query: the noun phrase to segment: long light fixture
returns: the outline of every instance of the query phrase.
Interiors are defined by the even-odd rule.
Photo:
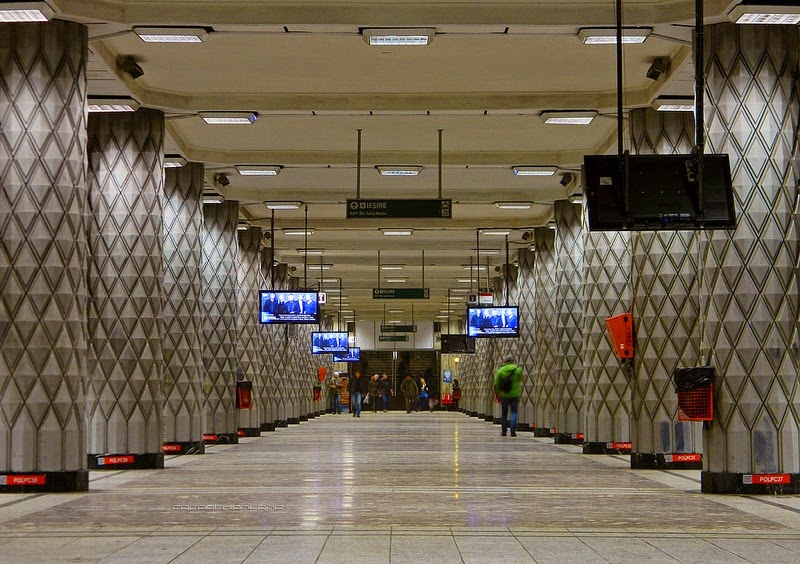
[[[527,210],[531,208],[534,202],[530,202],[518,201],[516,202],[512,201],[506,201],[504,202],[495,202],[494,204],[498,209],[505,210]]]
[[[431,28],[368,28],[362,30],[362,36],[367,43],[372,46],[422,46],[427,45],[432,41],[435,34],[435,29]]]
[[[207,39],[209,34],[207,29],[199,27],[143,27],[137,26],[132,29],[144,42],[153,43],[200,43]]]
[[[200,112],[200,116],[207,124],[214,125],[249,125],[255,122],[258,118],[258,114],[254,112]]]
[[[479,253],[483,255],[499,255],[501,251],[499,250],[501,249],[485,248],[478,249],[473,247],[472,252],[476,252]]]
[[[401,177],[416,176],[421,172],[422,168],[421,166],[401,166],[379,165],[375,167],[381,176]]]
[[[291,236],[298,236],[311,235],[315,232],[313,228],[306,229],[304,228],[283,228],[282,231],[284,235]]]
[[[557,166],[513,166],[512,170],[515,176],[552,176],[557,172],[558,168]]]
[[[339,278],[317,278],[317,282],[322,284],[331,283],[337,284],[342,280]]]
[[[482,265],[462,265],[464,269],[465,270],[469,270],[473,269],[476,270],[481,271],[486,269],[486,266]]]
[[[381,267],[382,270],[402,270],[406,267],[405,266],[404,264],[382,264]]]
[[[40,22],[48,21],[53,17],[55,13],[53,9],[47,2],[41,1],[22,1],[18,2],[3,2],[0,6],[0,22],[7,23]]]
[[[460,283],[468,283],[470,284],[475,281],[471,279],[457,279],[457,282]]]
[[[615,45],[617,42],[617,32],[616,28],[583,28],[578,31],[578,36],[584,44],[591,45]],[[642,27],[622,27],[622,44],[638,44],[643,43],[652,32],[652,28]]]
[[[407,278],[386,278],[385,282],[390,283],[405,283],[407,282]]]
[[[579,111],[543,111],[539,116],[545,124],[558,125],[589,125],[599,113],[594,110],[583,110]]]
[[[320,263],[313,264],[315,263],[309,263],[308,265],[307,263],[307,268],[311,270],[330,270],[333,268],[333,264],[329,263],[319,264]]]
[[[511,229],[480,229],[480,234],[486,236],[506,236],[511,233]]]
[[[582,204],[584,199],[583,194],[581,193],[576,193],[569,196],[568,201],[573,204]]]
[[[164,155],[164,168],[180,168],[184,166],[188,163],[187,159],[186,159],[180,155]]]
[[[115,97],[97,96],[88,96],[87,108],[90,113],[130,112],[136,111],[140,106],[138,102],[131,97],[119,96]]]
[[[454,296],[450,295],[452,296],[448,296],[448,301],[460,301],[464,300],[464,296]]]
[[[296,249],[297,254],[306,255],[312,255],[319,256],[323,255],[325,250],[320,248],[300,248]]]
[[[264,202],[264,204],[268,209],[273,210],[295,210],[300,209],[303,203],[299,201],[274,201],[272,202]]]
[[[405,310],[403,309],[387,309],[388,313],[395,314],[400,314],[405,312]]]
[[[220,195],[216,194],[203,194],[203,204],[219,204],[224,202],[224,198]]]
[[[381,230],[384,235],[389,236],[408,236],[412,235],[414,230],[410,228],[406,229],[400,228],[383,228]]]
[[[239,221],[237,225],[237,230],[241,231],[245,231],[249,229],[251,226],[250,222],[246,221]]]
[[[737,24],[783,25],[797,25],[800,21],[800,6],[796,5],[759,5],[757,2],[752,4],[745,2],[733,8],[728,15],[729,20]]]
[[[667,112],[693,112],[695,108],[694,98],[690,97],[668,96],[660,96],[654,100],[652,106],[656,111]]]
[[[237,165],[236,168],[237,172],[242,176],[277,176],[281,171],[281,165]]]
[[[469,290],[465,288],[450,288],[449,291],[453,293],[465,293],[469,292]]]

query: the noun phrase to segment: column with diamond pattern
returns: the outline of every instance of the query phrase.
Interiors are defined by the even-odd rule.
[[[203,261],[202,265],[204,328],[205,343],[203,351],[204,375],[204,390],[206,397],[206,408],[204,437],[205,443],[237,443],[237,413],[235,400],[236,374],[239,359],[237,351],[239,333],[238,326],[239,315],[237,300],[237,232],[239,205],[237,201],[227,201],[219,204],[207,204],[203,206],[204,223],[203,234]]]
[[[164,204],[163,216],[164,226],[163,266],[164,270],[163,350],[165,371],[164,382],[164,452],[170,454],[200,454],[204,452],[203,433],[203,347],[202,268],[203,206],[202,202],[204,167],[201,163],[191,163],[181,168],[169,168],[165,170]]]
[[[252,386],[251,394],[252,404],[250,408],[239,410],[239,426],[237,430],[241,436],[260,436],[260,428],[262,404],[258,392],[261,387],[260,377],[261,365],[260,359],[261,345],[259,335],[259,281],[261,270],[260,256],[259,255],[262,235],[260,227],[252,227],[238,232],[238,240],[237,269],[238,277],[237,298],[240,334],[237,349],[241,377]]]
[[[259,378],[260,388],[258,395],[262,406],[260,426],[261,431],[275,431],[276,392],[274,381],[276,377],[273,357],[274,343],[273,345],[274,328],[265,324],[260,326],[259,331],[261,347],[260,352],[260,374]],[[261,289],[273,289],[272,281],[273,255],[271,249],[265,248],[260,251],[261,281]]]
[[[631,285],[635,334],[635,347],[631,415],[632,468],[700,468],[699,453],[702,424],[677,420],[677,400],[671,376],[676,368],[694,366],[699,359],[697,235],[692,231],[631,232],[632,260]],[[692,114],[687,112],[659,112],[649,108],[631,110],[629,119],[633,152],[637,154],[690,154],[694,141],[694,123]],[[675,453],[692,455],[675,458]]]
[[[535,424],[535,395],[534,391],[538,377],[536,369],[535,312],[535,283],[534,270],[536,253],[528,249],[519,249],[518,254],[517,295],[517,303],[519,307],[519,327],[520,333],[518,341],[517,354],[518,361],[523,370],[523,378],[518,413],[519,429],[532,428]]]
[[[556,299],[557,294],[555,240],[555,231],[548,228],[538,228],[533,232],[536,246],[536,259],[534,267],[535,294],[534,298],[535,318],[535,358],[536,374],[534,378],[534,387],[536,426],[535,432],[537,436],[552,436],[557,430],[557,413],[559,402],[557,351],[557,322]]]
[[[86,71],[88,43],[86,26],[55,20],[47,23],[0,24],[0,251],[0,458],[0,492],[86,491],[88,487],[84,393],[87,341],[86,327],[85,228],[83,218],[87,208],[86,168]]]
[[[558,390],[559,398],[556,443],[582,443],[584,427],[583,415],[586,387],[584,376],[582,352],[583,344],[583,270],[584,236],[581,207],[566,200],[555,201],[554,209],[556,229],[555,243],[557,284],[556,289],[557,337]]]
[[[88,123],[88,178],[90,209],[88,220],[89,261],[88,282],[89,376],[87,392],[90,467],[163,468],[162,441],[163,367],[161,323],[163,294],[162,278],[163,244],[162,226],[164,115],[162,111],[142,109],[135,112],[91,114]]]
[[[705,52],[707,152],[729,153],[738,223],[733,231],[715,231],[704,235],[701,263],[701,317],[703,342],[709,345],[711,365],[716,369],[714,421],[704,431],[703,492],[735,493],[800,492],[800,397],[797,392],[800,369],[800,334],[798,270],[800,246],[797,221],[798,191],[798,53],[800,46],[796,27],[720,24],[707,27]],[[776,475],[789,484],[767,485],[758,475]]]

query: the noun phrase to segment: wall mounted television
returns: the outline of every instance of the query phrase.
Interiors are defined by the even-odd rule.
[[[333,353],[333,362],[360,362],[360,347],[349,347],[348,352],[343,354]]]
[[[312,354],[326,354],[337,353],[346,354],[349,350],[349,334],[346,332],[311,332],[311,350]]]
[[[617,155],[588,155],[584,157],[584,172],[589,231],[635,231],[731,229],[736,226],[734,200],[728,155],[710,154],[703,156],[703,212],[700,211],[697,177],[697,160],[691,155],[627,155],[622,158],[623,168]],[[628,184],[628,205],[626,210],[624,180],[626,175]]]
[[[317,293],[300,291],[281,291],[259,290],[259,321],[263,324],[319,324],[320,312]]]
[[[441,353],[446,354],[452,354],[456,353],[463,354],[468,354],[475,353],[475,338],[462,334],[441,334]]]
[[[467,307],[467,336],[479,338],[492,337],[504,337],[513,338],[519,336],[519,318],[517,306],[493,306],[489,307]]]

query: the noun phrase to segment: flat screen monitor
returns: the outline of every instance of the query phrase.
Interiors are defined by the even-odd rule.
[[[263,324],[318,324],[320,312],[317,292],[290,291],[276,291],[260,290],[259,295],[259,321]]]
[[[736,226],[734,200],[728,155],[709,154],[703,156],[703,211],[700,210],[697,177],[697,160],[691,155],[628,155],[621,160],[615,155],[592,155],[584,157],[584,170],[589,230],[594,231],[632,231],[732,229]],[[625,194],[625,175],[628,183],[627,209]],[[621,168],[620,162],[627,163]]]
[[[454,354],[452,353],[466,354],[475,353],[475,338],[462,334],[441,334],[441,352],[444,354]]]
[[[348,341],[349,335],[347,332],[311,332],[311,350],[312,354],[326,354],[339,353],[343,354],[348,353],[349,347]]]
[[[519,337],[519,327],[518,306],[492,306],[490,307],[468,307],[467,312],[467,335],[470,337],[482,338],[487,337]]]
[[[360,362],[360,347],[349,347],[348,352],[343,354],[333,353],[333,362]]]

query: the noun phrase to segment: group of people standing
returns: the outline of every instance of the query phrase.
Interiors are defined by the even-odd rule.
[[[362,403],[372,406],[372,411],[376,414],[380,405],[383,412],[388,412],[389,406],[393,393],[388,374],[374,374],[371,378],[363,377],[361,372],[357,371],[348,379],[346,389],[349,395],[350,409],[353,417],[360,417],[362,409]],[[344,385],[340,377],[334,373],[328,385],[332,403],[332,410],[334,414],[340,413],[341,409],[340,401],[342,389]]]

